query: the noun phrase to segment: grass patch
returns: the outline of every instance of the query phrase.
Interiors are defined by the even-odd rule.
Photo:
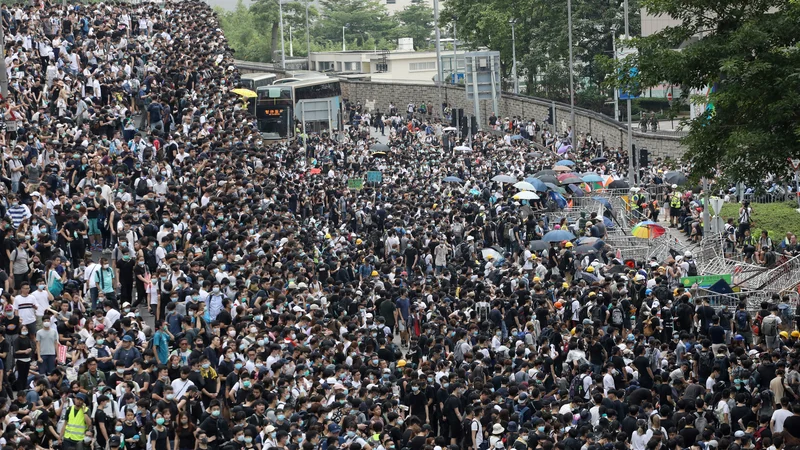
[[[777,243],[785,237],[786,232],[791,232],[800,235],[800,214],[796,210],[798,205],[794,202],[778,202],[774,203],[764,203],[762,204],[750,203],[753,210],[752,219],[752,236],[759,237],[762,230],[767,230],[772,240]],[[724,221],[732,217],[737,225],[738,223],[739,210],[741,205],[738,203],[725,203],[720,214]]]

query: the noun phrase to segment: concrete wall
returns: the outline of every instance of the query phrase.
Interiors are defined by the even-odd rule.
[[[423,100],[427,105],[439,103],[438,87],[431,85],[378,82],[341,81],[342,97],[354,101],[359,100],[363,103],[374,102],[376,108],[387,112],[389,103],[393,103],[402,111],[409,102],[420,104]],[[593,111],[576,108],[576,126],[580,133],[588,132],[596,139],[604,139],[607,146],[627,148],[627,126]],[[498,104],[500,116],[517,116],[536,119],[540,124],[546,119],[551,103],[545,100],[504,93]],[[639,148],[647,148],[650,152],[650,158],[663,157],[680,158],[685,150],[680,141],[681,133],[642,133],[634,131],[633,136],[634,144]],[[466,99],[465,91],[462,87],[452,86],[444,86],[442,90],[443,101],[449,102],[453,108],[463,108],[465,113],[469,115],[474,114],[474,103]],[[560,131],[562,119],[570,123],[569,105],[556,104],[556,121]],[[481,119],[487,122],[492,110],[491,101],[481,101]]]

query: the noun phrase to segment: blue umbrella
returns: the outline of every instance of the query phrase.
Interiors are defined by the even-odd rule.
[[[471,195],[476,196],[480,195],[482,193],[477,189],[471,189],[469,192]]]
[[[546,242],[553,242],[570,241],[576,238],[571,232],[564,230],[552,230],[543,236],[542,240]]]
[[[585,195],[584,191],[574,184],[569,184],[568,186],[571,191],[572,191],[572,195],[576,197],[582,197]]]
[[[545,182],[546,187],[550,190],[557,193],[562,194],[566,192],[564,189],[558,186],[553,183]]]
[[[585,182],[589,183],[596,182],[604,182],[603,178],[598,175],[594,173],[587,173],[582,176],[582,180]]]
[[[610,217],[606,217],[604,215],[603,220],[604,224],[606,227],[607,228],[614,228],[614,224]]]
[[[557,192],[551,191],[548,193],[551,200],[555,202],[560,209],[562,209],[567,206],[567,202],[565,198],[559,193]]]
[[[521,140],[524,138],[520,135],[514,135],[509,139],[514,140]]]
[[[557,162],[556,161],[555,165],[572,166],[576,165],[575,164],[573,161],[569,160],[561,160]]]
[[[545,192],[547,189],[547,187],[543,181],[537,178],[533,177],[529,177],[524,180],[534,186],[535,190],[541,192]]]
[[[463,180],[457,177],[453,176],[449,176],[443,179],[444,182],[463,183]]]
[[[607,209],[612,210],[613,208],[611,204],[607,199],[600,197],[594,196],[596,197],[592,197],[592,199],[599,202],[604,205]]]

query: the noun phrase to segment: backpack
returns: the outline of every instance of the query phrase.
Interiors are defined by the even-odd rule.
[[[570,384],[569,393],[571,399],[578,398],[585,398],[585,394],[586,394],[584,386],[583,381],[587,375],[582,373],[581,375],[575,376]]]
[[[694,260],[692,260],[688,262],[689,267],[688,268],[687,275],[690,276],[698,276],[698,272],[696,264]]]
[[[706,369],[709,373],[713,369],[714,361],[714,356],[712,350],[704,351],[699,352],[699,363],[700,367]]]
[[[772,316],[768,316],[762,320],[761,328],[763,332],[764,336],[770,336],[770,337],[778,335],[778,326],[777,322],[776,317]]]
[[[590,306],[587,305],[582,307],[579,311],[578,315],[579,319],[581,322],[586,319],[589,319],[589,312]],[[595,307],[594,309],[600,309],[596,307]]]
[[[149,191],[149,187],[146,179],[140,178],[139,179],[138,183],[137,181],[136,190],[136,195],[140,197],[144,197]]]
[[[562,317],[563,321],[568,321],[572,320],[573,315],[572,302],[571,300],[567,300],[564,302],[563,309],[563,315]]]
[[[618,306],[617,306],[612,309],[611,318],[611,323],[616,326],[620,326],[623,325],[623,314],[622,309]]]
[[[644,322],[643,333],[646,337],[650,337],[651,336],[655,333],[655,327],[652,323],[652,317],[650,317]]]
[[[736,311],[735,319],[738,332],[747,332],[747,322],[748,324],[747,316],[748,316],[747,312],[743,310]]]
[[[512,239],[513,225],[512,223],[508,222],[504,225],[504,228],[503,235],[505,239]]]
[[[554,331],[553,329],[548,327],[541,330],[541,332],[539,336],[537,344],[541,346],[545,339],[547,339],[549,343],[551,340],[550,338]]]
[[[488,320],[488,316],[490,308],[488,302],[478,302],[476,305],[476,311],[479,321],[483,322]]]
[[[148,249],[144,249],[143,252],[145,263],[150,271],[152,273],[156,272],[158,268],[155,252]]]
[[[763,319],[760,313],[760,311],[756,316],[751,327],[751,329],[754,335],[760,336],[761,334],[761,327]]]

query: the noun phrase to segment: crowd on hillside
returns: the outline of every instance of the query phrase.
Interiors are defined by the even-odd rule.
[[[681,280],[698,272],[691,251],[662,261],[630,261],[602,241],[615,219],[603,205],[575,220],[561,219],[549,204],[560,198],[515,200],[509,183],[490,180],[501,173],[520,180],[560,158],[571,158],[581,171],[613,176],[623,155],[559,152],[571,137],[561,137],[551,150],[490,133],[477,134],[467,152],[440,143],[444,134],[427,131],[431,122],[414,111],[390,129],[390,151],[376,152],[355,125],[347,136],[312,134],[297,142],[263,143],[241,99],[232,92],[240,78],[214,12],[204,2],[69,5],[35,2],[1,5],[10,93],[0,103],[2,159],[0,251],[0,447],[30,450],[534,450],[780,450],[800,443],[800,357],[795,318],[779,296],[751,311],[745,302],[730,311],[716,309]],[[379,170],[383,181],[348,190],[347,178]],[[571,187],[562,200],[579,196]]]

